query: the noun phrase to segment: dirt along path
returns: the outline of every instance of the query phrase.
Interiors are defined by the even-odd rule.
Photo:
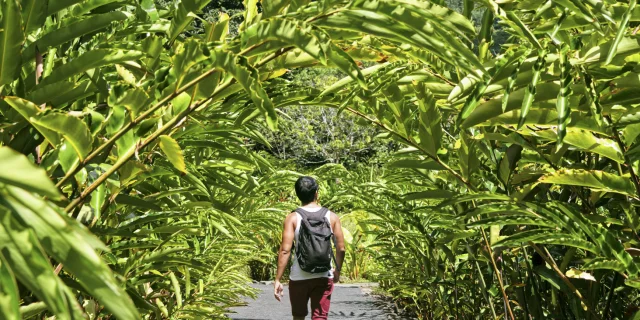
[[[375,284],[336,284],[332,296],[331,306],[329,314],[329,319],[356,319],[379,320],[407,320],[412,318],[400,316],[394,312],[392,305],[371,295],[371,291]],[[247,306],[232,308],[233,313],[229,314],[231,319],[240,320],[285,320],[292,319],[289,298],[288,288],[285,286],[283,301],[278,303],[273,296],[273,283],[259,283],[251,285],[260,291],[256,300],[247,299]]]

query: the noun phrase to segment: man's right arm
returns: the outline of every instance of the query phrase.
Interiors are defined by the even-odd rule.
[[[280,281],[283,275],[290,258],[294,235],[295,235],[294,223],[296,218],[296,213],[292,213],[287,216],[284,222],[283,229],[282,242],[279,250],[278,257],[277,270],[275,282],[274,287],[274,294],[277,300],[280,301],[280,296],[284,290]]]
[[[334,271],[334,280],[336,283],[340,281],[340,275],[344,260],[346,251],[345,243],[341,223],[339,217],[335,213],[331,213],[332,221],[334,221],[333,227],[332,226],[336,242],[335,244],[336,248],[336,257],[335,255],[336,263],[336,267]]]

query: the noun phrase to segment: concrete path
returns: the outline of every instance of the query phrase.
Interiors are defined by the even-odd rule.
[[[407,320],[412,318],[398,316],[389,304],[370,295],[372,284],[336,284],[334,288],[329,316],[329,320],[338,319],[397,320]],[[248,306],[232,308],[233,313],[229,314],[231,319],[240,320],[285,320],[292,319],[288,293],[288,288],[285,287],[283,302],[278,302],[273,296],[273,285],[266,283],[252,284],[254,288],[261,290],[256,300],[247,300]]]

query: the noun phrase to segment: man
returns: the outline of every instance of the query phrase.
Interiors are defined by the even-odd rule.
[[[339,282],[341,269],[345,254],[345,247],[341,224],[338,215],[318,205],[318,184],[313,178],[306,176],[298,179],[295,184],[296,194],[302,204],[300,208],[289,214],[285,220],[281,246],[279,252],[277,273],[274,286],[274,296],[280,302],[284,289],[280,282],[290,257],[293,244],[300,245],[299,237],[303,216],[312,215],[317,212],[321,217],[324,211],[334,236],[336,248],[335,267],[331,270],[330,259],[327,271],[314,273],[301,270],[307,266],[302,266],[295,254],[290,274],[289,293],[293,316],[293,320],[304,320],[308,313],[307,304],[311,299],[312,320],[326,320],[329,311],[331,296],[333,289],[333,284]]]

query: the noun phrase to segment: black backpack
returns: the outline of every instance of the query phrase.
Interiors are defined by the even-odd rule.
[[[304,271],[312,273],[321,273],[331,270],[331,262],[333,255],[331,240],[333,237],[329,219],[324,218],[329,209],[323,207],[317,212],[308,212],[301,208],[294,210],[300,214],[302,218],[295,250],[300,268]]]

